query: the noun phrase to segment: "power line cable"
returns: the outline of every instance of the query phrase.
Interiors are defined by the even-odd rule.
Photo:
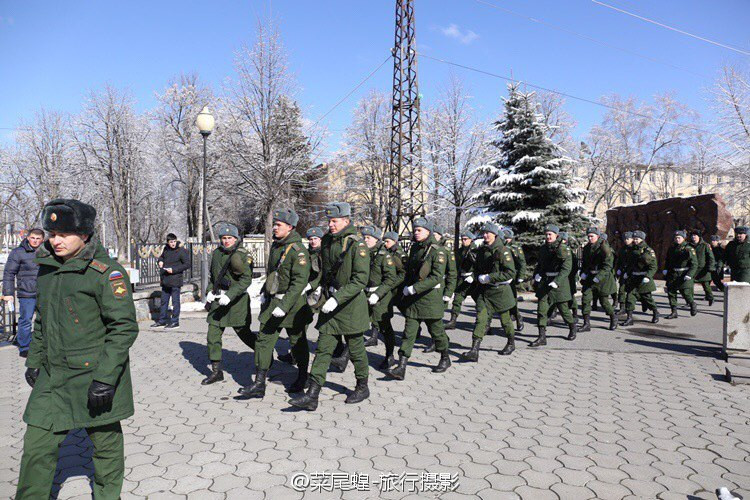
[[[594,3],[635,18],[658,26],[696,39],[726,49],[748,56],[750,56],[750,52],[719,42],[697,35],[645,17],[639,15],[600,1],[598,0],[590,0]]]

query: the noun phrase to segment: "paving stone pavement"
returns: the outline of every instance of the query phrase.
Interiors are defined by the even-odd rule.
[[[355,384],[351,365],[344,374],[331,373],[316,413],[290,411],[283,384],[292,383],[293,368],[276,362],[265,400],[234,401],[236,389],[250,380],[252,355],[229,329],[225,334],[226,382],[204,387],[198,382],[208,372],[203,319],[184,319],[180,331],[149,330],[146,323],[131,353],[136,415],[125,422],[126,472],[122,498],[381,498],[431,497],[607,499],[632,498],[715,498],[714,489],[723,485],[750,499],[750,404],[747,388],[724,383],[716,360],[721,342],[721,302],[692,320],[685,315],[676,321],[650,325],[640,315],[636,326],[613,333],[598,328],[573,342],[563,340],[564,329],[555,326],[548,347],[537,351],[526,347],[535,332],[530,322],[513,357],[497,356],[505,340],[493,335],[483,343],[479,364],[455,362],[446,374],[433,374],[428,367],[437,362],[437,355],[415,350],[404,382],[388,381],[373,368],[370,379],[371,399],[359,405],[344,405],[345,395]],[[21,417],[30,390],[23,379],[23,364],[13,348],[0,349],[0,375],[7,385],[0,397],[0,498],[12,498],[18,476],[24,428]],[[61,448],[54,493],[59,498],[91,498],[91,444],[83,431],[71,432]],[[291,480],[297,473],[334,472],[369,474],[370,492],[294,490]],[[453,492],[409,492],[404,482],[387,492],[379,492],[381,475],[400,474],[413,478],[422,472],[456,474],[457,486]],[[458,354],[471,344],[469,332],[451,331],[452,351]],[[370,349],[371,367],[381,362],[382,345]],[[469,327],[473,307],[459,325]],[[529,316],[533,304],[524,302],[521,309]]]

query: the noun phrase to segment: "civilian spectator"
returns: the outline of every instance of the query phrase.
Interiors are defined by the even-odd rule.
[[[177,328],[179,324],[180,304],[180,294],[183,281],[183,274],[190,266],[190,257],[187,250],[181,247],[176,235],[171,233],[167,237],[167,243],[158,261],[161,272],[160,282],[161,286],[160,315],[158,321],[150,326],[155,327]],[[172,304],[172,313],[170,318],[169,309],[170,297]]]

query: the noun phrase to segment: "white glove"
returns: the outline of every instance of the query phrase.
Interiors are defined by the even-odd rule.
[[[600,281],[598,277],[595,277],[593,280],[594,283],[599,283]]]
[[[646,284],[650,282],[650,279],[648,277],[644,277],[642,281],[643,284]]]
[[[368,302],[370,305],[374,305],[379,301],[379,297],[375,294],[373,294],[369,297]]]
[[[213,292],[208,292],[208,293],[206,296],[206,303],[210,303],[214,301],[216,299],[216,295],[213,294]]]
[[[628,273],[625,273],[623,276],[624,279],[627,279],[628,277]]]
[[[327,314],[331,312],[337,308],[338,304],[338,303],[335,298],[331,297],[325,302],[321,309],[323,313]]]
[[[308,291],[312,289],[311,285],[308,283],[303,290],[301,294],[303,295]]]
[[[585,273],[581,273],[580,275],[580,279],[583,280],[585,280],[587,278],[587,274]]]
[[[284,317],[286,314],[286,312],[279,307],[275,307],[272,313],[273,316],[279,318]]]
[[[541,282],[542,278],[542,276],[538,274],[536,274],[534,278],[535,282]]]
[[[415,290],[414,286],[412,285],[413,286],[408,286],[404,288],[403,293],[404,296],[408,296],[412,295],[416,293]]]
[[[662,273],[665,277],[668,273],[668,269],[667,271],[666,269],[662,271]]]
[[[218,298],[218,301],[221,306],[225,306],[229,304],[231,302],[230,298],[226,295],[222,293]]]
[[[479,283],[484,284],[486,284],[490,282],[490,278],[489,275],[485,274],[481,275],[479,275],[478,278]]]
[[[619,268],[616,272],[616,273],[619,277],[622,273],[622,270],[619,270]]]
[[[268,302],[268,297],[266,293],[261,293],[260,298],[260,304],[263,305],[267,302]]]
[[[685,276],[684,277],[684,281],[688,281],[692,279],[691,276],[687,275]]]
[[[473,275],[470,275],[466,277],[464,281],[470,284],[474,282],[474,278]]]
[[[523,281],[523,278],[518,278],[517,281],[518,284],[523,283],[524,279]]]
[[[552,283],[551,281],[549,285],[551,289],[556,289],[558,288],[558,284],[557,286],[556,282],[552,281]]]
[[[452,299],[452,297],[448,296],[443,296],[443,301],[446,303],[450,302]]]

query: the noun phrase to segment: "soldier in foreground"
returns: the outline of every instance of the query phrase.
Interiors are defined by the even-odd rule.
[[[655,253],[645,242],[646,234],[641,231],[634,231],[633,236],[633,243],[626,255],[626,260],[622,276],[625,284],[626,301],[625,305],[626,317],[620,326],[629,326],[634,324],[633,314],[637,300],[640,300],[644,308],[652,311],[652,323],[659,323],[658,309],[652,295],[656,288],[654,277],[657,271],[658,265]]]
[[[511,285],[516,277],[516,271],[511,251],[504,244],[501,236],[502,232],[499,226],[493,223],[487,223],[482,229],[484,244],[478,249],[474,272],[479,294],[477,305],[477,319],[473,333],[471,349],[462,356],[465,361],[478,362],[480,346],[486,331],[486,326],[495,313],[500,313],[502,325],[508,342],[500,354],[509,355],[515,350],[513,322],[510,313],[516,302]]]
[[[346,403],[359,403],[369,397],[368,380],[368,359],[364,344],[364,333],[369,324],[368,306],[364,291],[367,284],[370,263],[368,249],[351,223],[351,208],[348,203],[338,202],[326,206],[326,215],[329,220],[329,233],[323,237],[321,247],[322,272],[321,287],[326,300],[320,310],[316,327],[319,332],[316,354],[311,368],[309,386],[306,393],[289,401],[292,406],[310,411],[317,409],[320,391],[326,380],[326,376],[337,341],[335,336],[343,335],[348,346],[356,377],[356,388],[346,397]]]
[[[445,250],[447,257],[447,261],[445,283],[445,287],[443,291],[443,296],[444,308],[453,302],[457,281],[457,277],[458,273],[457,269],[456,260],[453,248],[453,241],[449,238],[444,237],[444,230],[439,224],[435,224],[433,235],[437,243]],[[436,348],[434,342],[430,342],[424,350],[425,353],[435,352]]]
[[[572,258],[570,248],[559,239],[560,229],[554,225],[548,225],[545,229],[545,243],[540,249],[538,262],[534,274],[534,283],[535,293],[538,300],[537,312],[538,336],[530,345],[530,347],[537,347],[546,345],[546,329],[550,309],[557,308],[569,329],[568,340],[574,340],[576,336],[576,321],[569,307],[571,296],[569,277],[572,267]]]
[[[76,200],[57,199],[44,206],[42,216],[44,229],[49,232],[49,240],[36,252],[39,265],[37,310],[25,377],[32,389],[23,418],[27,425],[16,496],[18,500],[50,498],[60,447],[71,429],[85,428],[94,446],[93,456],[94,470],[93,493],[96,499],[115,499],[120,497],[124,472],[124,441],[120,421],[133,416],[134,410],[129,362],[129,350],[139,333],[129,280],[124,268],[111,258],[94,235],[96,211],[93,207]]]
[[[617,319],[610,298],[616,289],[616,283],[614,277],[613,266],[614,258],[612,249],[601,237],[600,231],[595,227],[590,227],[587,231],[588,242],[584,247],[582,253],[582,263],[580,276],[582,287],[582,306],[583,324],[579,330],[581,332],[587,332],[591,330],[590,317],[593,302],[598,299],[609,318],[609,330],[615,330],[617,326]]]
[[[746,226],[735,227],[735,238],[726,245],[725,250],[725,260],[730,269],[732,281],[750,283],[750,243],[747,239],[747,235],[749,230]]]
[[[527,267],[524,252],[522,246],[513,241],[515,236],[512,228],[504,228],[503,233],[505,241],[505,245],[511,252],[513,257],[516,274],[515,278],[511,285],[511,287],[515,301],[514,305],[510,313],[512,318],[516,324],[516,331],[522,331],[524,328],[524,323],[519,311],[517,303],[518,291],[518,287],[524,282]]]
[[[421,217],[413,220],[414,241],[409,251],[405,275],[402,304],[403,313],[406,319],[402,343],[399,352],[398,365],[388,372],[390,376],[398,380],[404,380],[408,360],[419,332],[420,324],[424,322],[440,356],[440,362],[432,369],[438,373],[445,372],[451,364],[448,352],[449,342],[442,319],[444,310],[443,293],[445,284],[448,256],[444,248],[438,244],[432,234],[433,226],[427,219]]]
[[[224,380],[222,365],[222,334],[227,327],[233,328],[241,340],[251,349],[255,349],[256,336],[251,330],[251,313],[249,295],[247,291],[252,282],[253,259],[242,246],[239,237],[239,229],[233,224],[222,222],[217,226],[217,234],[220,238],[221,244],[212,254],[209,279],[210,283],[206,298],[206,304],[209,309],[207,320],[209,326],[207,336],[208,357],[211,363],[211,373],[200,383],[207,385]]]
[[[446,330],[450,330],[456,328],[456,323],[461,310],[462,305],[467,296],[471,295],[476,300],[476,286],[474,282],[473,272],[473,268],[476,258],[476,251],[474,248],[473,243],[476,237],[472,232],[468,230],[461,234],[461,245],[456,255],[457,279],[457,285],[455,290],[449,322],[445,326]]]
[[[697,260],[697,270],[694,278],[695,282],[700,284],[704,291],[704,296],[707,301],[709,306],[713,305],[714,301],[714,297],[711,288],[712,273],[715,268],[715,262],[713,253],[708,243],[703,240],[699,231],[694,230],[690,232],[690,246],[694,249]]]
[[[674,319],[678,317],[677,308],[677,297],[679,292],[689,306],[691,316],[696,316],[697,308],[694,298],[694,277],[698,269],[698,264],[695,250],[686,241],[686,231],[679,230],[674,232],[674,241],[668,250],[665,266],[663,273],[666,279],[666,285],[671,313],[665,319]]]
[[[305,309],[306,297],[304,293],[309,285],[310,265],[310,255],[302,243],[301,237],[295,229],[300,218],[292,208],[273,211],[273,240],[267,261],[266,280],[261,296],[260,327],[255,352],[255,364],[256,372],[255,381],[250,385],[240,389],[239,399],[263,398],[265,394],[267,373],[272,363],[274,348],[278,340],[281,330],[285,329],[289,338],[291,352],[298,370],[296,379],[286,392],[293,393],[302,391],[306,385],[309,360],[309,349],[306,334],[306,327],[311,321],[311,313],[309,309]]]

